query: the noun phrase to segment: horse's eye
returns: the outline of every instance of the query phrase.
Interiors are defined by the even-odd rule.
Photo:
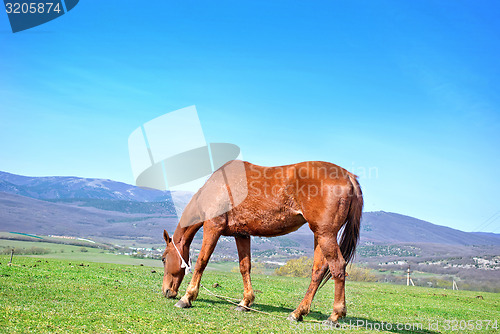
[[[165,263],[165,257],[162,257],[161,260],[163,263],[164,265]]]

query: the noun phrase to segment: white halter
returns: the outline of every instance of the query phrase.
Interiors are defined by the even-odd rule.
[[[173,245],[177,252],[181,260],[181,268],[184,268],[185,270],[185,275],[186,275],[191,272],[191,260],[192,259],[188,258],[188,264],[181,255],[173,240],[172,241]]]

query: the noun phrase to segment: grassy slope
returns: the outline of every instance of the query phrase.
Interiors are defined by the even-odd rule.
[[[161,261],[157,260],[133,258],[129,256],[117,255],[109,252],[109,251],[96,248],[86,247],[87,252],[81,252],[82,247],[69,245],[44,242],[35,242],[0,239],[0,250],[4,247],[16,247],[29,249],[31,247],[38,247],[50,249],[51,253],[38,256],[39,255],[34,255],[31,257],[38,257],[58,259],[66,259],[76,261],[89,261],[103,263],[109,263],[138,265],[142,263],[143,265],[161,267],[162,265]]]
[[[82,247],[69,245],[44,242],[38,242],[24,241],[0,239],[0,251],[5,247],[10,248],[15,247],[28,249],[32,247],[39,247],[49,249],[50,253],[42,255],[30,255],[30,257],[61,259],[65,259],[75,261],[88,261],[100,263],[108,263],[132,265],[138,265],[142,264],[146,266],[157,267],[164,267],[160,260],[134,258],[129,256],[113,254],[106,250],[88,247],[84,247],[88,252],[81,252]],[[237,262],[210,262],[206,270],[228,271],[239,266]],[[271,272],[274,270],[268,270]]]
[[[163,265],[160,260],[135,258],[129,256],[110,253],[109,251],[96,248],[86,247],[86,252],[81,251],[82,247],[69,245],[44,242],[38,242],[24,241],[0,239],[0,251],[5,247],[8,249],[14,247],[28,249],[32,247],[38,247],[50,250],[50,253],[41,255],[29,255],[30,257],[58,259],[65,259],[74,261],[88,261],[100,263],[109,263],[131,265],[138,265],[142,264],[147,266],[163,268]],[[228,271],[239,266],[237,262],[210,262],[206,270]]]
[[[244,332],[278,333],[295,332],[295,326],[282,319],[256,313],[239,313],[232,310],[232,305],[209,295],[202,290],[192,309],[183,310],[172,307],[176,301],[163,298],[159,292],[162,273],[152,273],[149,267],[86,262],[84,266],[74,265],[76,261],[15,256],[15,266],[7,267],[8,257],[0,255],[0,332],[16,333],[33,332],[41,333],[64,332],[182,333],[193,332],[235,333]],[[371,323],[387,322],[392,324],[401,323],[423,323],[423,333],[449,332],[454,333],[465,331],[445,331],[443,321],[447,319],[470,320],[500,320],[500,294],[481,293],[485,300],[475,298],[478,292],[456,291],[407,287],[382,284],[349,282],[347,287],[348,315],[347,321],[365,320]],[[308,279],[253,275],[254,288],[258,290],[255,308],[285,317],[301,300],[308,284]],[[226,272],[208,271],[203,278],[203,284],[218,293],[237,298],[242,292],[240,275]],[[313,303],[312,312],[306,319],[325,320],[331,311],[333,284],[330,283],[318,293]],[[439,331],[428,331],[428,324],[440,321]],[[409,333],[414,331],[392,330],[397,333]],[[301,328],[305,329],[313,323],[303,323]],[[479,331],[483,333],[495,333],[492,329]],[[220,284],[220,288],[210,288],[216,282]],[[187,284],[186,279],[181,288],[183,292]],[[365,330],[352,330],[357,334]]]

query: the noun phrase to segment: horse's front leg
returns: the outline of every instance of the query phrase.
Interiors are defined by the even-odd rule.
[[[196,264],[193,274],[192,280],[188,286],[185,294],[175,305],[176,307],[183,308],[187,308],[191,307],[192,303],[197,297],[199,290],[202,275],[211,256],[216,246],[218,240],[221,234],[221,228],[210,227],[205,224],[204,229],[202,245]]]
[[[244,289],[244,296],[242,300],[236,308],[236,310],[241,311],[248,311],[247,307],[251,306],[255,298],[251,283],[251,279],[250,275],[251,269],[251,262],[250,237],[235,237],[239,258],[240,271],[243,279]]]

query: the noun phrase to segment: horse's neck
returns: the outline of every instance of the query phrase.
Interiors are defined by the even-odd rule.
[[[172,237],[173,242],[183,250],[179,250],[184,254],[182,255],[187,255],[188,252],[193,239],[197,231],[202,227],[203,223],[200,223],[186,227],[181,227],[181,224],[178,225]]]

